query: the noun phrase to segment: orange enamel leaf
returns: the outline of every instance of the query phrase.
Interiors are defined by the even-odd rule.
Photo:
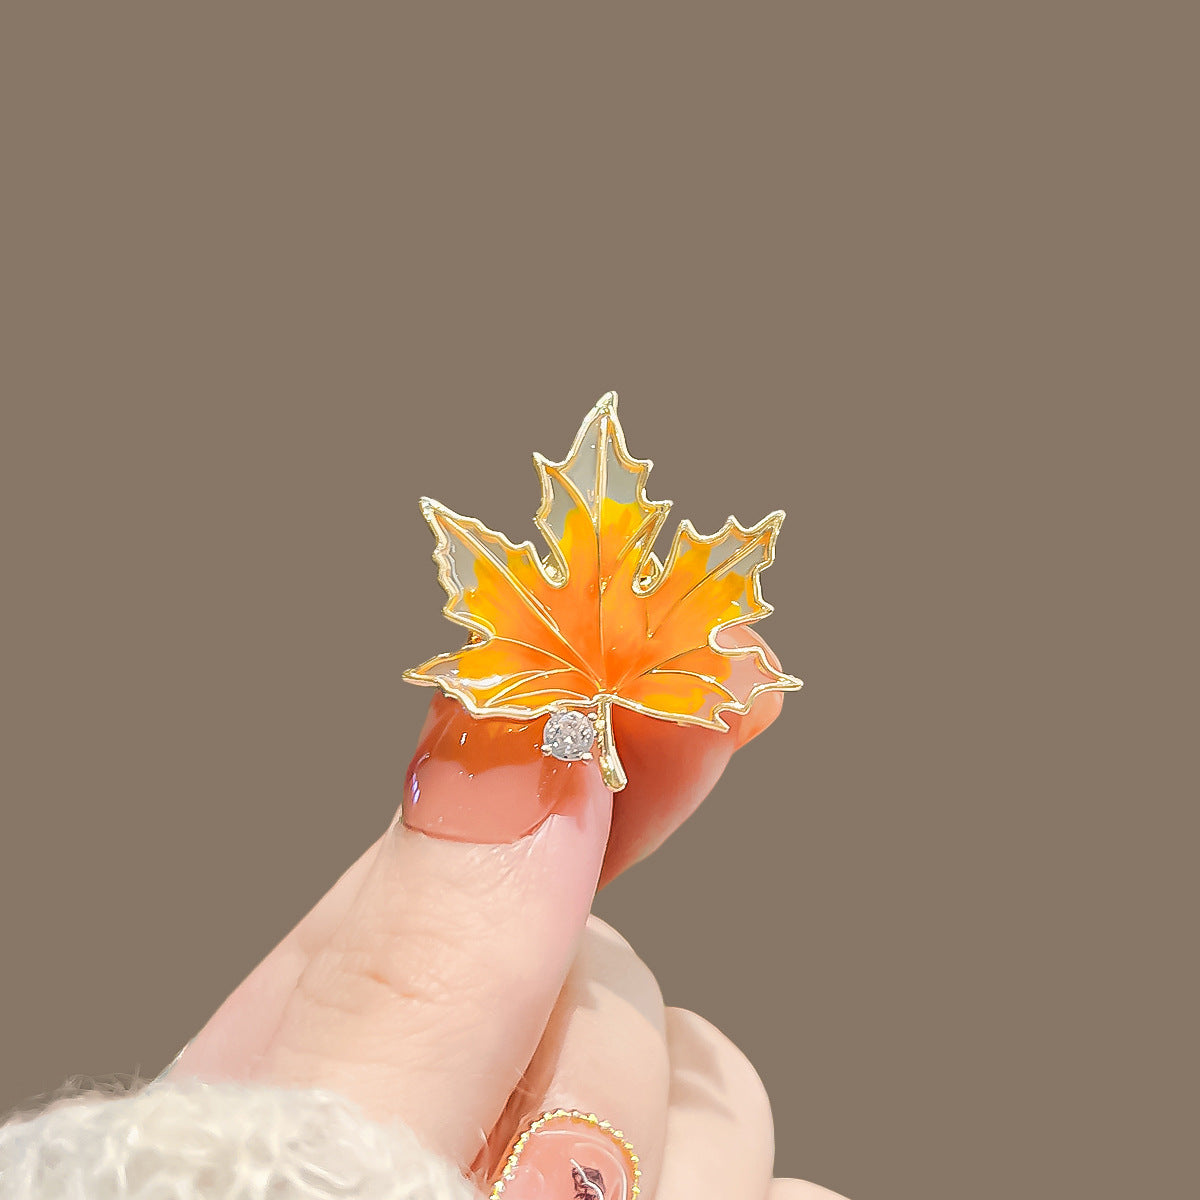
[[[688,520],[680,523],[664,563],[652,551],[672,503],[647,500],[644,488],[652,463],[630,457],[617,415],[617,396],[608,392],[588,414],[565,461],[555,463],[534,455],[544,494],[535,521],[549,548],[544,559],[529,541],[517,545],[478,522],[425,498],[421,508],[437,539],[434,557],[446,595],[445,615],[473,632],[464,648],[435,657],[404,676],[412,682],[439,686],[477,715],[525,719],[568,708],[593,711],[601,745],[600,764],[606,783],[616,791],[625,781],[612,739],[612,705],[680,723],[727,730],[722,713],[745,713],[760,692],[799,688],[800,681],[773,668],[760,648],[732,648],[717,642],[721,630],[755,621],[772,611],[760,596],[759,575],[771,562],[783,512],[774,512],[748,529],[731,517],[711,538],[699,535]]]

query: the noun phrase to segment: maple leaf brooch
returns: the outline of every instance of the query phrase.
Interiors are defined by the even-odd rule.
[[[776,510],[748,529],[731,516],[714,536],[701,536],[685,518],[678,526],[664,564],[652,550],[672,503],[647,499],[644,486],[653,463],[630,456],[617,414],[617,394],[608,392],[587,415],[565,460],[556,463],[534,453],[543,496],[534,520],[550,551],[542,558],[529,540],[517,545],[479,522],[423,497],[420,507],[435,535],[438,578],[448,596],[443,614],[472,632],[464,648],[437,656],[404,674],[409,682],[439,687],[477,716],[525,720],[547,716],[540,749],[563,760],[590,759],[597,742],[599,766],[607,788],[618,792],[627,782],[612,735],[613,705],[672,722],[729,731],[722,713],[746,713],[761,692],[799,689],[801,681],[772,667],[761,647],[722,645],[717,638],[725,630],[757,621],[773,610],[761,597],[759,575],[771,562],[784,513]]]

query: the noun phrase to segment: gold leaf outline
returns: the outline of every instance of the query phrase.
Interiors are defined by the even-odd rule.
[[[494,537],[507,551],[519,554],[525,551],[548,584],[537,550],[530,539],[515,544],[502,533],[492,529],[476,518],[463,516],[437,501],[423,496],[420,503],[422,513],[435,535],[436,542],[432,557],[438,569],[437,579],[448,597],[441,610],[447,619],[481,636],[485,644],[500,636],[488,621],[467,612],[458,611],[455,607],[463,598],[464,590],[456,586],[450,542],[439,516],[449,518],[449,523],[460,527],[474,527],[477,532]],[[474,715],[527,719],[554,711],[556,707],[592,708],[594,699],[553,703],[536,707],[484,707],[477,704],[469,693],[433,672],[433,668],[457,659],[464,651],[479,643],[470,642],[459,649],[437,655],[402,673],[406,681],[425,686],[436,686],[459,700]],[[501,638],[547,658],[556,658],[586,678],[592,677],[590,670],[563,635],[552,615],[547,612],[546,616],[561,644],[571,650],[577,661],[572,662],[540,646],[532,646],[518,639]],[[511,585],[520,592],[527,591],[514,579]],[[500,567],[502,573],[511,577],[511,573]]]
[[[654,585],[641,594],[648,597],[670,575],[678,558],[685,531],[694,543],[715,546],[731,529],[747,539],[745,548],[752,546],[764,530],[771,529],[764,547],[763,561],[754,567],[749,575],[753,599],[759,610],[718,624],[710,630],[707,641],[709,648],[722,656],[732,658],[755,657],[762,672],[774,677],[752,688],[744,705],[736,703],[713,708],[711,723],[699,717],[667,714],[624,700],[614,689],[611,703],[640,713],[679,723],[726,731],[730,728],[720,717],[727,712],[743,715],[748,712],[756,697],[768,691],[795,691],[803,687],[803,681],[775,668],[770,662],[763,647],[725,647],[716,642],[717,635],[725,630],[753,623],[765,618],[775,610],[762,596],[760,575],[774,562],[777,539],[786,513],[776,509],[754,525],[746,528],[731,514],[715,534],[699,535],[689,518],[682,519],[675,532],[670,550]],[[697,672],[678,672],[722,688],[715,680]],[[660,663],[641,674],[653,674]],[[701,647],[689,647],[687,654]]]
[[[568,453],[562,461],[554,462],[534,451],[533,458],[542,488],[542,499],[533,521],[549,548],[552,571],[543,571],[551,585],[560,588],[569,585],[569,571],[561,551],[558,537],[547,522],[553,505],[552,479],[556,480],[584,511],[589,511],[585,499],[566,476],[564,471],[583,453],[586,436],[593,423],[607,418],[618,461],[631,473],[638,476],[635,488],[635,503],[649,510],[629,541],[639,540],[649,522],[654,522],[653,541],[661,530],[673,505],[673,500],[651,501],[645,492],[646,482],[654,464],[651,459],[637,459],[629,452],[618,414],[618,393],[608,390],[584,418]],[[652,564],[652,579],[657,580],[664,568],[651,550],[639,565]],[[607,495],[606,481],[598,479],[596,490],[599,497]],[[598,472],[605,456],[597,453]],[[594,518],[593,526],[600,534]]]
[[[746,714],[759,696],[769,691],[799,691],[804,682],[773,667],[762,646],[726,647],[715,641],[719,632],[763,619],[775,610],[762,596],[760,575],[774,560],[777,537],[786,513],[777,509],[751,527],[742,526],[732,514],[714,535],[700,535],[688,517],[680,520],[665,564],[651,551],[644,561],[652,567],[644,586],[633,591],[646,597],[668,576],[676,558],[684,529],[695,543],[713,545],[733,529],[745,537],[771,527],[762,561],[750,572],[752,595],[760,610],[722,623],[710,630],[706,645],[717,654],[733,659],[754,656],[762,673],[771,677],[751,689],[744,704],[734,703],[714,707],[711,721],[695,715],[668,713],[625,699],[612,690],[596,692],[589,700],[561,698],[534,707],[478,705],[467,691],[429,670],[458,658],[476,642],[436,656],[402,674],[406,681],[425,686],[435,686],[460,701],[474,717],[524,721],[566,709],[590,709],[599,705],[619,706],[651,718],[727,732],[730,727],[722,718],[725,713]],[[451,591],[452,575],[447,536],[429,513],[438,512],[493,537],[510,552],[527,552],[546,583],[557,590],[568,585],[569,577],[555,534],[546,521],[553,501],[549,473],[562,471],[581,451],[588,430],[597,417],[608,416],[618,460],[628,469],[639,471],[636,501],[656,511],[645,519],[659,518],[660,528],[674,502],[649,500],[644,486],[654,462],[634,458],[628,451],[617,411],[617,392],[606,392],[584,418],[567,457],[557,463],[536,452],[533,456],[542,486],[542,500],[533,521],[547,543],[553,564],[552,575],[530,539],[517,544],[476,518],[466,517],[427,497],[420,499],[421,509],[438,539],[432,556],[438,568],[438,581],[449,596],[442,610],[445,617],[490,641],[498,635],[488,622],[453,610],[464,594],[461,588]],[[557,657],[540,647],[509,638],[504,639],[548,657]],[[578,654],[580,675],[595,678]],[[677,672],[708,683],[713,679],[695,672]],[[555,475],[579,502],[579,491]],[[569,646],[554,621],[554,628],[563,644]]]

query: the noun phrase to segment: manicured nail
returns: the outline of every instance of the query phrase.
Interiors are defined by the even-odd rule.
[[[770,726],[779,715],[783,704],[783,697],[781,692],[768,692],[757,697],[748,713],[736,718],[737,723],[735,727],[736,746],[740,749]]]
[[[544,717],[528,722],[472,717],[458,701],[439,694],[433,700],[405,781],[400,818],[407,827],[450,840],[497,844],[514,841],[533,831],[552,813],[566,806],[576,797],[604,788],[594,760],[564,761],[541,752]]]
[[[783,693],[779,691],[767,691],[758,695],[747,713],[730,719],[730,725],[736,739],[736,745],[741,748],[762,732],[778,717],[783,705]],[[753,630],[740,629],[719,639],[723,644],[742,646],[756,646],[761,648],[769,664],[777,671],[781,671],[782,667],[778,656]],[[747,670],[754,671],[753,660],[747,664]]]
[[[636,1154],[623,1132],[592,1114],[562,1109],[543,1114],[515,1139],[495,1176],[489,1200],[587,1200],[636,1200],[639,1194],[640,1171]]]

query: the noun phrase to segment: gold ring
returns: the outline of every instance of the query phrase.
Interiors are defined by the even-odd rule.
[[[552,1184],[557,1177],[562,1183],[561,1200],[637,1200],[640,1193],[641,1166],[632,1144],[621,1130],[593,1113],[561,1108],[543,1113],[529,1124],[513,1141],[493,1183],[489,1200],[499,1200],[509,1185],[519,1180],[523,1167],[537,1170],[543,1179]]]

